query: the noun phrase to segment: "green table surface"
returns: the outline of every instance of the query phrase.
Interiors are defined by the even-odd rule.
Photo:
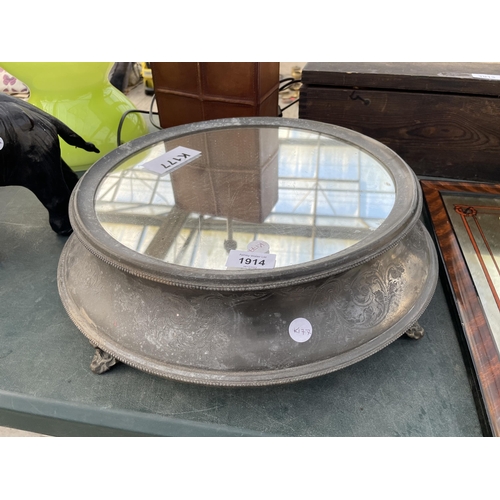
[[[259,388],[222,388],[193,385],[160,378],[120,364],[101,376],[92,373],[89,367],[94,350],[68,317],[58,295],[56,275],[59,256],[66,240],[51,231],[46,210],[28,190],[20,187],[1,187],[0,192],[0,425],[58,436],[341,436],[482,436],[483,432],[453,320],[440,282],[432,301],[420,321],[427,333],[418,342],[404,336],[376,354],[354,365],[322,377],[288,385]]]

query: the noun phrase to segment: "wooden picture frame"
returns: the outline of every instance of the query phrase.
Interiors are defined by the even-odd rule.
[[[485,309],[492,306],[500,308],[493,300],[489,304],[485,304],[485,296],[481,297],[479,291],[481,286],[477,282],[478,271],[484,273],[484,277],[494,297],[498,291],[493,285],[483,259],[479,253],[477,239],[485,240],[480,242],[491,254],[487,240],[482,233],[480,223],[474,218],[480,208],[483,212],[490,204],[495,205],[489,213],[496,213],[500,204],[500,184],[492,184],[452,181],[421,180],[422,189],[437,242],[438,248],[463,331],[474,369],[483,404],[484,411],[492,436],[500,436],[500,361],[498,335],[492,331]],[[470,206],[465,207],[458,204],[454,205],[455,214],[451,218],[445,199],[451,199],[451,195],[472,195]],[[470,238],[470,246],[473,250],[464,252],[464,238],[460,241],[456,234],[460,231]],[[471,229],[481,234],[481,238],[475,238]],[[472,264],[475,268],[471,274]],[[472,255],[477,253],[477,258]]]

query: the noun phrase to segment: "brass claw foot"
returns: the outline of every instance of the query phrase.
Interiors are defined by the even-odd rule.
[[[100,374],[104,373],[111,369],[118,361],[111,355],[106,353],[96,346],[94,356],[90,364],[90,368],[93,373]]]
[[[413,339],[419,340],[420,339],[424,336],[424,330],[417,321],[415,324],[414,324],[405,332],[407,336]]]

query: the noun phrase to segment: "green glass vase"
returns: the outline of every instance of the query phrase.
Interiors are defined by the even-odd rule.
[[[61,154],[66,163],[75,171],[85,170],[99,158],[117,147],[117,130],[122,115],[136,106],[120,91],[110,84],[108,76],[113,64],[108,62],[1,62],[0,66],[27,85],[30,90],[29,102],[61,120],[87,141],[94,143],[101,154],[90,153],[70,146],[61,139]],[[138,113],[130,113],[125,120],[121,132],[121,142],[123,143],[144,135],[148,133],[148,128],[142,115]]]

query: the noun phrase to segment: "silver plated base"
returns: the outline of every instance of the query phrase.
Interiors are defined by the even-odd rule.
[[[339,274],[311,282],[271,290],[232,292],[199,290],[169,285],[131,274],[105,262],[86,249],[75,235],[70,237],[61,256],[58,272],[59,293],[69,316],[90,342],[110,357],[137,368],[163,377],[202,384],[229,386],[259,386],[292,382],[329,373],[359,361],[375,353],[409,330],[416,322],[431,300],[438,279],[438,263],[432,240],[420,221],[401,241],[378,257]],[[308,341],[298,342],[292,338],[289,329],[291,322],[298,318],[307,319],[313,330]]]

